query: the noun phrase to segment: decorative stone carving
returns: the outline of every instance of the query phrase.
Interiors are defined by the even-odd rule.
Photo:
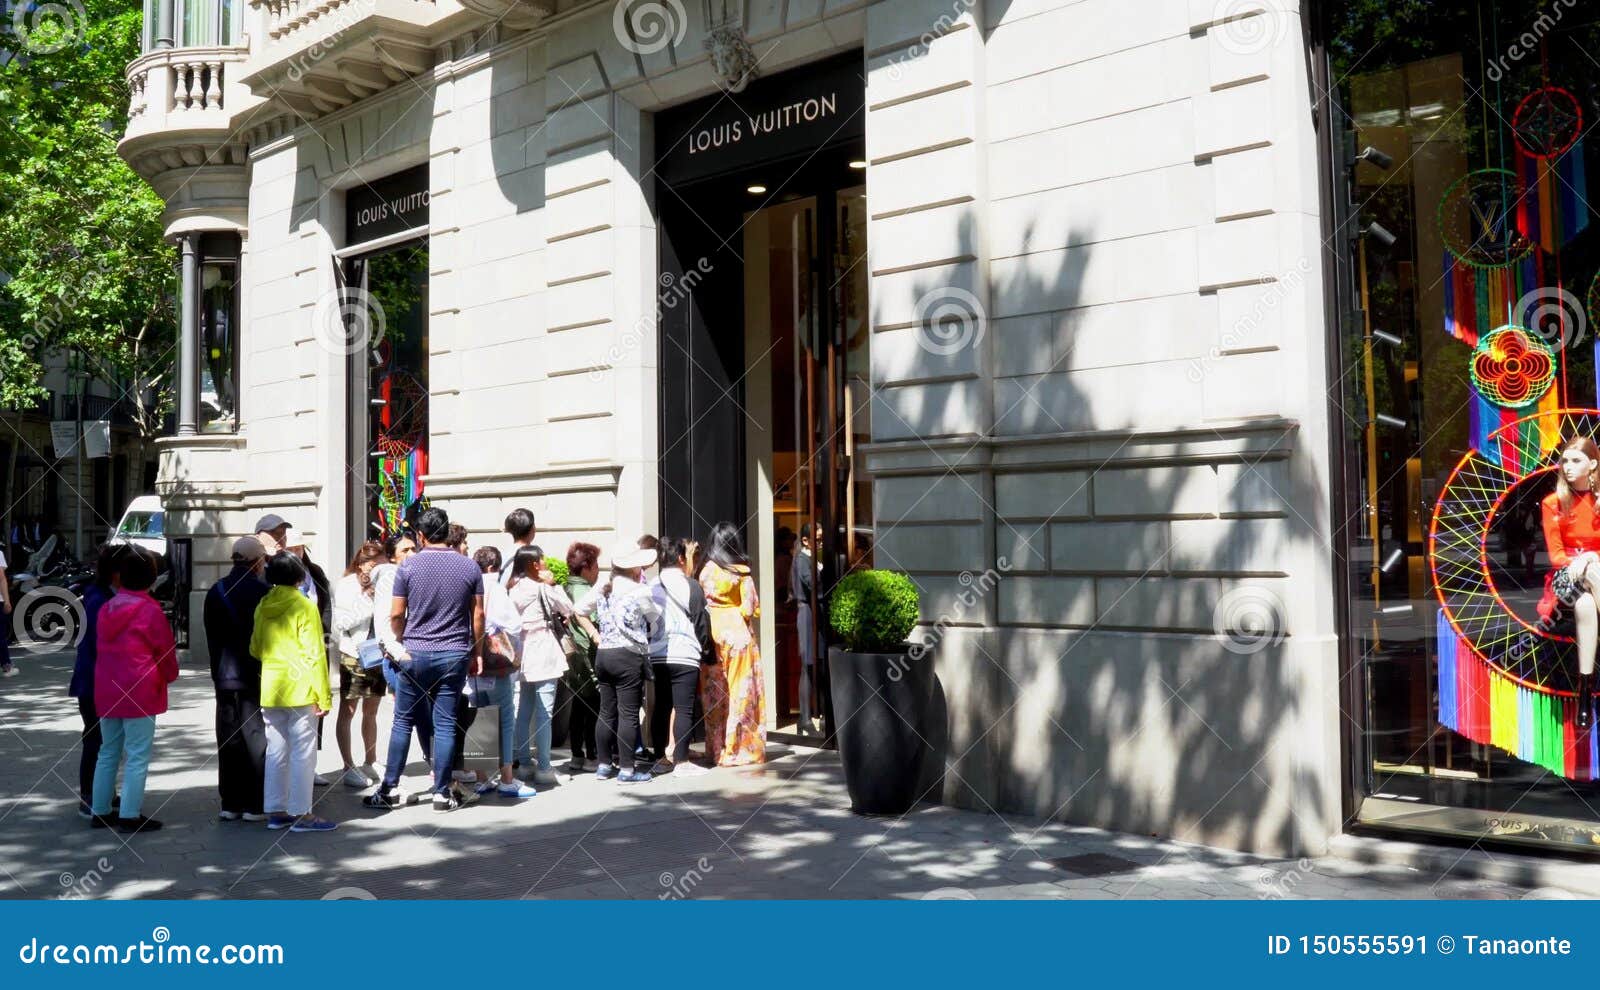
[[[704,44],[720,86],[729,92],[736,93],[742,92],[759,73],[758,61],[737,18],[730,17],[713,24],[708,31]]]

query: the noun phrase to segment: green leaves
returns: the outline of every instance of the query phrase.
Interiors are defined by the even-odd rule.
[[[174,252],[162,239],[162,200],[115,153],[128,106],[124,66],[138,55],[140,11],[123,3],[89,0],[81,4],[58,4],[61,14],[33,35],[9,33],[3,41],[18,53],[0,66],[0,209],[0,343],[0,406],[18,408],[42,397],[42,365],[50,352],[81,348],[93,374],[118,386],[165,379],[176,340]],[[159,422],[161,388],[151,419]]]
[[[884,570],[859,570],[846,575],[829,595],[829,614],[831,627],[850,651],[860,653],[895,652],[903,647],[919,616],[920,602],[917,586],[905,574]]]

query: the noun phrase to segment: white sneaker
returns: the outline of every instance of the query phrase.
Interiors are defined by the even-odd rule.
[[[376,770],[375,765],[369,762],[363,765],[359,769],[360,773],[372,784],[380,783],[382,779],[382,774]]]
[[[319,773],[314,776],[314,785],[320,787],[329,786],[334,782],[332,777],[326,774]]]
[[[674,765],[674,774],[685,777],[697,777],[706,775],[711,772],[709,769],[697,763],[685,761]]]
[[[344,770],[340,781],[347,787],[358,789],[364,789],[372,785],[369,779],[358,769],[353,766]]]
[[[268,816],[263,813],[244,812],[241,817],[243,821],[250,822],[262,822],[267,820]]]
[[[4,677],[10,677],[17,676],[20,672],[16,666],[11,666],[4,669],[3,674]]]
[[[239,821],[243,814],[225,809],[218,812],[218,819],[222,821]]]
[[[537,786],[551,786],[558,783],[558,778],[556,774],[553,770],[536,770],[532,776],[533,783]]]

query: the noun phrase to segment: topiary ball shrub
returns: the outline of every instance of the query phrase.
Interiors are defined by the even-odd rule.
[[[918,588],[905,574],[886,570],[859,570],[844,576],[829,596],[830,627],[842,640],[846,649],[856,653],[887,653],[901,650],[919,617],[920,605]]]
[[[564,586],[568,583],[569,570],[565,560],[559,558],[547,557],[543,560],[545,565],[551,572],[557,586]]]

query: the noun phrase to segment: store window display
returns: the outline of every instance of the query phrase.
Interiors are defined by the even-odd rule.
[[[1600,790],[1593,706],[1600,557],[1593,515],[1597,408],[1595,310],[1600,304],[1600,242],[1589,178],[1600,164],[1590,128],[1600,117],[1600,77],[1586,52],[1600,51],[1600,23],[1576,6],[1459,1],[1437,3],[1330,3],[1326,25],[1338,129],[1332,141],[1347,195],[1335,277],[1342,304],[1338,403],[1343,419],[1350,638],[1355,654],[1359,821],[1475,837],[1562,843],[1600,851]]]

